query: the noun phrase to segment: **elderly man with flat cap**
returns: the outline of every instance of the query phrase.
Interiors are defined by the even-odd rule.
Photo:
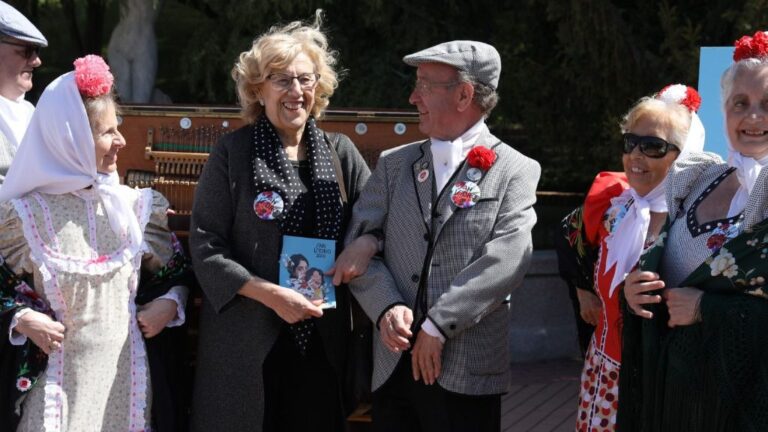
[[[25,132],[34,111],[34,106],[23,98],[32,87],[33,70],[41,65],[39,49],[48,45],[46,38],[26,17],[7,3],[0,1],[0,184],[1,184]]]
[[[520,286],[529,263],[532,250],[531,231],[536,219],[533,207],[540,170],[538,163],[515,150],[490,133],[484,121],[496,104],[501,63],[498,51],[488,44],[471,41],[452,41],[404,57],[405,63],[417,67],[415,85],[408,101],[419,109],[419,129],[430,138],[424,141],[408,144],[382,153],[372,177],[355,206],[347,239],[357,256],[375,256],[361,275],[351,280],[350,289],[379,330],[374,334],[373,413],[374,431],[498,431],[500,427],[500,396],[510,385],[508,330],[510,315],[509,295]],[[346,277],[364,270],[336,266]]]

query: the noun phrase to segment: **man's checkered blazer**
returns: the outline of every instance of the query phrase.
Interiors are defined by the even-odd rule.
[[[521,283],[529,264],[532,250],[531,230],[537,220],[533,207],[540,170],[538,163],[513,149],[488,132],[476,143],[493,149],[499,157],[477,183],[481,191],[479,201],[471,208],[458,208],[451,201],[450,192],[455,181],[467,181],[468,165],[462,165],[439,197],[435,198],[430,141],[411,143],[383,153],[373,174],[355,205],[347,242],[364,233],[375,233],[384,238],[384,252],[372,261],[366,273],[350,282],[350,289],[371,319],[377,324],[383,313],[396,303],[405,304],[413,310],[416,330],[427,314],[446,338],[442,356],[442,371],[437,381],[445,390],[468,395],[498,394],[506,391],[509,384],[509,368],[508,329],[510,318],[509,296]],[[379,340],[379,333],[374,331],[374,368],[372,388],[377,389],[389,378],[402,354],[390,352]],[[425,169],[430,170],[427,181],[419,181],[418,176]],[[416,300],[421,286],[421,300]]]

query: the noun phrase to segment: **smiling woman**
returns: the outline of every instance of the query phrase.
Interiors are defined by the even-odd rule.
[[[564,242],[559,242],[560,269],[569,284],[577,290],[581,319],[596,327],[585,356],[576,427],[577,431],[610,431],[615,430],[619,390],[619,375],[622,366],[621,315],[619,299],[626,275],[635,267],[642,252],[658,238],[667,214],[665,177],[675,160],[702,149],[704,140],[703,128],[695,112],[698,107],[698,95],[694,89],[681,85],[667,86],[655,96],[641,98],[625,116],[620,126],[623,132],[622,155],[624,173],[600,173],[590,189],[584,204],[563,220]]]
[[[343,431],[345,415],[353,408],[344,390],[347,342],[350,331],[350,301],[347,289],[337,289],[337,309],[321,309],[303,294],[277,284],[283,235],[336,240],[337,252],[354,203],[370,173],[367,166],[348,136],[324,133],[316,125],[337,85],[336,58],[320,28],[320,12],[311,26],[297,22],[275,27],[257,38],[239,58],[232,72],[246,126],[222,138],[214,148],[200,178],[193,206],[190,246],[200,284],[205,295],[201,311],[200,334],[192,427],[196,431],[225,430],[278,431]],[[300,255],[292,255],[292,284],[306,290],[308,261]]]
[[[4,313],[3,330],[19,351],[18,364],[3,363],[3,376],[19,377],[9,401],[0,410],[13,406],[10,430],[32,431],[53,430],[179,430],[171,371],[179,369],[179,364],[162,364],[175,356],[167,349],[158,357],[157,337],[169,344],[164,328],[183,324],[187,288],[179,284],[188,265],[167,225],[167,200],[154,190],[130,188],[119,184],[115,163],[115,151],[125,144],[117,129],[112,75],[103,59],[95,55],[75,60],[75,70],[58,77],[44,91],[0,193],[0,253],[13,274],[32,283],[24,295],[38,300],[44,307],[25,301],[25,296],[2,295],[0,313]],[[151,275],[149,283],[140,284],[140,274]]]
[[[667,239],[654,245],[644,256],[641,268],[627,276],[624,290],[628,306],[634,312],[624,317],[624,343],[619,420],[622,431],[690,431],[715,432],[737,430],[768,430],[763,401],[768,400],[768,368],[763,360],[768,356],[766,333],[768,310],[766,250],[768,246],[768,193],[765,167],[768,162],[768,35],[761,31],[736,41],[733,63],[721,78],[721,93],[725,113],[729,155],[727,163],[708,153],[676,162],[668,178],[669,223],[660,236]]]

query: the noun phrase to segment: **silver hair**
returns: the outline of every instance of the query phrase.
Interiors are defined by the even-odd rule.
[[[473,87],[474,91],[473,102],[478,105],[482,112],[487,117],[497,104],[499,99],[498,93],[491,87],[479,82],[467,72],[459,70],[458,73],[458,78],[460,82],[470,83]]]
[[[723,73],[720,83],[721,87],[721,107],[725,110],[725,106],[733,91],[734,83],[736,76],[739,72],[746,70],[756,70],[768,66],[768,58],[747,58],[734,63]]]
[[[667,102],[648,96],[642,98],[625,114],[620,123],[621,133],[627,133],[642,118],[650,118],[666,127],[669,133],[667,140],[671,143],[676,145],[681,149],[683,148],[690,128],[692,115],[688,109],[680,104]]]

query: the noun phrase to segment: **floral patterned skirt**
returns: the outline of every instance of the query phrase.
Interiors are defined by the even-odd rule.
[[[576,431],[583,432],[599,432],[614,431],[616,426],[616,415],[618,407],[618,388],[620,363],[609,357],[597,348],[594,335],[586,355],[585,362],[581,377],[581,382],[576,423]]]

